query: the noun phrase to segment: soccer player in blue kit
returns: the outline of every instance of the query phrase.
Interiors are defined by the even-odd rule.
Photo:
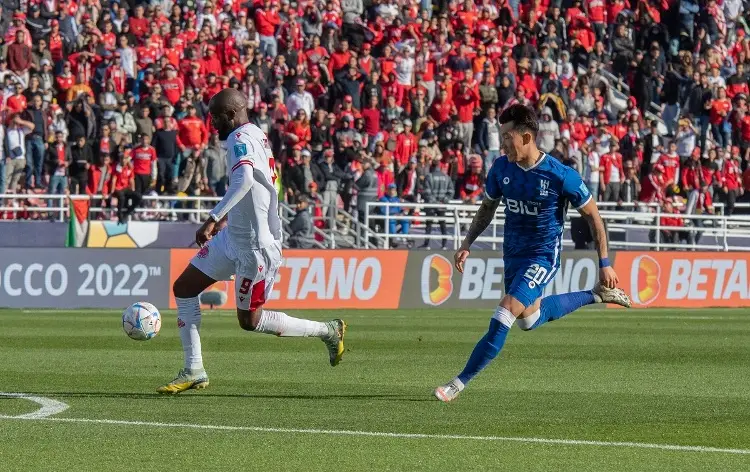
[[[605,229],[596,204],[578,172],[538,149],[535,142],[538,129],[537,117],[531,109],[522,105],[513,105],[504,111],[499,119],[503,147],[507,154],[496,159],[486,180],[486,195],[461,246],[454,257],[457,270],[462,273],[471,246],[490,224],[501,201],[505,202],[505,218],[503,252],[505,294],[490,321],[489,329],[473,350],[465,367],[453,380],[435,389],[434,394],[437,399],[447,403],[456,398],[469,382],[498,355],[513,324],[517,324],[523,330],[533,330],[547,322],[559,319],[583,306],[596,303],[611,303],[630,308],[631,302],[623,290],[616,288],[618,277],[609,262]],[[569,202],[587,220],[593,234],[599,258],[599,281],[593,290],[541,297],[545,287],[554,277],[559,268],[565,215]]]

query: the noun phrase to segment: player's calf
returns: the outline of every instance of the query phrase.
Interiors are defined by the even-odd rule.
[[[282,312],[267,310],[260,307],[256,309],[244,310],[238,309],[237,313],[239,324],[244,330],[284,337],[316,337],[321,339],[326,345],[329,355],[329,361],[332,366],[336,366],[340,361],[344,352],[344,337],[346,329],[346,324],[343,320],[337,319],[326,322],[322,322],[291,317]]]
[[[260,319],[262,309],[260,310],[245,310],[237,309],[237,315],[239,324],[242,329],[248,331],[255,331],[258,326]]]

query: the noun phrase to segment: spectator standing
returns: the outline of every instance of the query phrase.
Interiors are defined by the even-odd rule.
[[[482,159],[477,155],[473,155],[469,161],[469,171],[462,180],[459,192],[459,197],[464,203],[471,204],[475,204],[480,200],[484,191],[484,176],[482,172],[483,163]]]
[[[728,119],[730,113],[732,109],[731,101],[727,96],[725,87],[722,86],[718,88],[717,97],[710,102],[709,121],[711,125],[712,136],[716,142],[718,147],[723,148],[731,144],[731,125]]]
[[[112,190],[112,197],[117,198],[117,212],[118,222],[122,224],[127,221],[128,217],[133,213],[135,209],[141,202],[142,194],[135,191],[136,187],[134,167],[132,161],[132,149],[126,148],[122,155],[121,162],[114,166],[112,174],[112,182],[110,186]]]
[[[30,123],[33,123],[34,127],[30,133],[26,135],[27,164],[26,173],[26,188],[32,189],[32,175],[35,188],[40,189],[44,189],[42,176],[43,172],[45,152],[47,137],[47,131],[46,115],[42,107],[42,96],[37,94],[33,96],[31,103],[26,113]]]
[[[24,30],[17,30],[15,34],[15,41],[7,47],[7,64],[9,69],[19,77],[24,84],[28,84],[29,80],[29,70],[32,65],[33,56],[31,47],[26,40],[28,32]]]
[[[408,219],[399,218],[397,217],[406,215],[406,211],[399,205],[390,205],[388,206],[379,208],[381,214],[385,214],[389,215],[388,226],[387,230],[389,235],[396,235],[398,226],[400,228],[400,234],[405,235],[409,234],[410,222]],[[384,203],[395,204],[403,202],[398,194],[397,185],[394,183],[388,186],[386,195],[382,196],[379,201]],[[391,238],[391,247],[398,247],[398,243]]]
[[[187,112],[187,116],[178,121],[178,136],[182,147],[181,150],[183,157],[188,157],[194,154],[200,154],[207,145],[209,137],[208,131],[204,121],[197,117],[197,111],[194,105],[190,104],[186,107]]]
[[[619,145],[616,141],[611,144],[610,152],[602,156],[600,164],[602,171],[600,175],[601,179],[600,188],[602,192],[602,202],[616,202],[620,199],[621,191],[621,187],[624,182],[625,174],[623,167],[623,161],[622,156],[619,152]]]
[[[348,176],[338,167],[334,161],[334,151],[331,149],[326,149],[323,153],[323,160],[319,166],[322,176],[323,183],[322,202],[324,210],[324,214],[330,217],[334,211],[340,189],[343,190],[342,185]]]
[[[405,202],[416,203],[421,190],[423,177],[419,168],[418,167],[418,159],[415,157],[411,157],[408,164],[404,169],[402,169],[396,177],[396,182],[398,193],[402,197]]]
[[[111,185],[113,181],[113,169],[111,159],[109,155],[105,155],[100,158],[99,162],[89,166],[87,180],[86,193],[90,196],[95,197],[92,203],[91,207],[99,206],[103,208],[110,207]]]
[[[625,174],[621,185],[618,203],[637,203],[637,199],[641,189],[641,186],[632,160],[628,160],[623,163],[623,166]]]
[[[296,86],[295,91],[288,96],[285,103],[290,116],[296,116],[299,109],[300,110],[304,110],[307,117],[312,117],[315,106],[315,102],[313,96],[305,90],[306,83],[304,79],[300,78],[296,80]]]
[[[412,121],[409,119],[405,119],[403,123],[404,130],[396,136],[396,147],[394,153],[396,167],[394,171],[398,172],[405,167],[411,157],[415,156],[418,148],[418,141],[416,137],[412,132]]]
[[[129,109],[127,100],[121,98],[118,102],[118,107],[113,117],[117,125],[117,131],[126,137],[126,143],[132,143],[132,136],[136,133],[137,129],[136,121],[132,113]]]
[[[75,143],[71,148],[71,164],[69,168],[70,190],[72,194],[80,195],[85,194],[88,183],[88,172],[90,167],[94,162],[94,158],[92,149],[85,136],[78,136]]]
[[[484,164],[485,172],[488,172],[494,162],[500,155],[500,145],[501,141],[500,130],[500,126],[497,120],[495,108],[491,107],[487,111],[487,115],[482,121],[478,136],[478,146],[484,159]]]
[[[151,138],[146,135],[142,135],[138,146],[132,151],[133,159],[133,166],[135,186],[134,191],[140,195],[145,195],[152,184],[153,179],[152,176],[156,174],[156,169],[157,155],[153,146],[151,146]]]
[[[583,150],[586,157],[585,167],[583,179],[593,197],[594,201],[598,201],[600,186],[600,178],[601,162],[599,153],[592,146],[584,145]]]
[[[560,139],[560,133],[558,124],[553,119],[552,110],[546,106],[542,111],[541,116],[541,120],[539,123],[539,130],[537,134],[536,144],[540,150],[546,153],[552,152],[555,146],[555,142]]]
[[[372,162],[368,159],[361,160],[362,174],[356,181],[354,185],[357,192],[357,207],[358,219],[360,223],[364,223],[367,212],[367,203],[376,201],[378,192],[378,178],[372,167]]]
[[[228,183],[227,168],[227,163],[223,151],[220,147],[217,133],[212,133],[209,139],[209,142],[204,152],[204,157],[207,167],[206,176],[208,180],[208,185],[215,195],[222,197],[226,192]]]
[[[17,187],[22,180],[26,167],[27,156],[26,152],[25,137],[34,130],[34,123],[28,121],[23,119],[20,114],[15,114],[11,119],[10,123],[5,132],[5,136],[6,148],[8,153],[6,157],[6,189],[8,193],[16,193]]]
[[[66,142],[66,138],[63,132],[59,131],[55,133],[55,141],[47,148],[46,159],[47,167],[50,178],[49,185],[47,193],[53,195],[63,195],[68,187],[67,183],[68,175],[68,167],[72,161],[72,157],[70,147]],[[51,208],[54,202],[50,199],[47,204]]]
[[[135,119],[136,130],[135,133],[140,136],[141,135],[146,135],[152,138],[155,131],[153,120],[150,116],[150,109],[145,106],[141,106],[138,111],[138,115]],[[125,128],[124,121],[127,119],[126,116],[122,116],[123,128]],[[115,118],[115,124],[117,121]]]
[[[480,98],[478,94],[474,89],[470,87],[468,81],[464,80],[461,84],[458,92],[453,98],[456,107],[459,120],[460,138],[464,145],[464,149],[471,149],[472,141],[474,130],[474,115],[479,113]]]
[[[179,138],[177,129],[175,128],[173,120],[165,120],[163,129],[157,130],[154,135],[153,145],[157,158],[157,168],[156,191],[160,194],[170,195],[174,194],[176,181],[176,176],[175,165],[179,151],[183,146]]]
[[[735,206],[737,198],[742,195],[743,191],[742,180],[742,174],[740,162],[739,149],[735,147],[732,152],[724,162],[721,171],[721,180],[724,202],[726,206],[724,214],[731,217],[734,212]]]
[[[447,204],[453,196],[455,188],[452,179],[441,170],[439,161],[433,161],[430,167],[430,171],[425,177],[423,195],[426,203],[435,204]],[[425,232],[427,236],[431,235],[433,222],[429,217],[443,217],[445,214],[445,210],[438,208],[427,208],[425,211],[428,218],[426,223]],[[441,246],[443,250],[447,250],[447,226],[445,220],[441,219],[439,222],[440,230],[443,237]],[[426,239],[421,248],[429,248],[430,244],[430,240]]]
[[[289,225],[290,236],[288,242],[290,248],[309,249],[313,247],[313,220],[309,210],[309,198],[305,195],[301,195],[298,200],[296,207],[296,213]]]
[[[264,0],[262,8],[255,9],[255,23],[257,31],[259,35],[260,44],[259,49],[265,57],[276,57],[278,52],[278,47],[275,35],[277,29],[280,24],[280,20],[277,8],[271,0]]]

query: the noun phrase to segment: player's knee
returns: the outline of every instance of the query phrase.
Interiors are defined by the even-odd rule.
[[[250,331],[255,331],[258,326],[260,317],[258,310],[238,310],[237,315],[240,326],[243,330]]]
[[[189,289],[188,285],[182,277],[179,277],[173,284],[172,290],[173,294],[176,298],[189,298],[193,296],[193,295],[189,293]]]
[[[509,312],[516,318],[524,312],[525,306],[518,300],[514,297],[510,295],[506,294],[501,300],[498,306],[505,309]]]
[[[530,315],[523,318],[517,318],[516,324],[521,330],[525,331],[529,331],[534,329],[536,322],[539,318],[539,310],[537,310]]]

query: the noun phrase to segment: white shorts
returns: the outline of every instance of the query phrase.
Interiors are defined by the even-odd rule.
[[[247,310],[254,310],[263,305],[268,298],[282,263],[281,241],[264,248],[253,250],[239,250],[229,239],[226,230],[222,230],[205,245],[192,259],[190,263],[206,275],[217,281],[223,281],[230,280],[235,275],[235,287],[236,305],[238,309]]]

